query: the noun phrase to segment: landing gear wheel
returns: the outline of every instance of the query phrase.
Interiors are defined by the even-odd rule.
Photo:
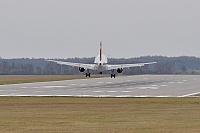
[[[115,78],[115,73],[114,72],[115,70],[114,69],[110,71],[113,72],[111,74],[111,78]]]
[[[90,77],[90,73],[86,73],[86,77]]]
[[[115,78],[115,74],[111,74],[111,78]]]

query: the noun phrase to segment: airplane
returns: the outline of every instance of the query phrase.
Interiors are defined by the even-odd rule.
[[[86,73],[86,77],[90,77],[90,70],[95,70],[100,72],[101,75],[102,73],[102,72],[107,70],[111,70],[112,74],[111,72],[111,78],[115,78],[115,71],[119,72],[117,73],[122,73],[122,72],[124,68],[137,67],[141,67],[146,65],[158,63],[156,62],[143,63],[131,64],[118,64],[112,65],[114,64],[108,64],[108,61],[106,56],[102,54],[102,42],[100,42],[100,51],[99,55],[97,55],[94,61],[94,64],[87,64],[79,63],[67,62],[52,60],[48,60],[46,61],[54,62],[61,65],[65,65],[69,66],[78,67],[78,70],[81,72],[87,71]]]

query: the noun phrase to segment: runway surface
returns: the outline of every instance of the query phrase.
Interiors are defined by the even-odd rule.
[[[104,78],[96,78],[80,79],[72,80],[58,81],[48,82],[30,83],[20,84],[4,85],[0,85],[0,96],[67,96],[90,97],[185,97],[193,95],[200,93],[200,76],[186,75],[139,75],[134,76],[121,76],[111,79],[110,77]]]

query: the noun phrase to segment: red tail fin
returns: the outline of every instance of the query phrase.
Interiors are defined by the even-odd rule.
[[[102,59],[102,42],[100,42],[100,62]]]

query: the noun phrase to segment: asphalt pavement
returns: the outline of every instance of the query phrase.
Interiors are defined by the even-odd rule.
[[[82,79],[68,80],[60,81],[46,82],[28,83],[20,84],[4,85],[0,85],[0,96],[64,96],[87,97],[185,97],[194,95],[200,93],[200,76],[194,75],[136,75],[132,76],[119,76],[115,78],[105,77],[107,78],[94,78]]]

